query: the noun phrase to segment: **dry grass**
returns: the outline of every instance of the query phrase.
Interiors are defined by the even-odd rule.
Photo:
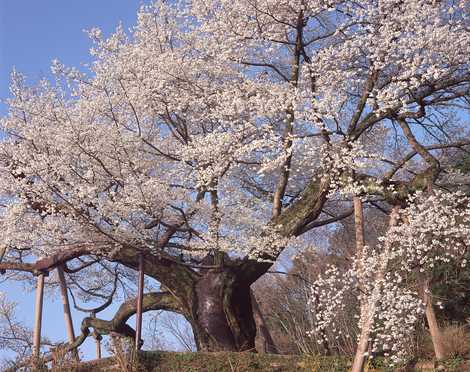
[[[465,358],[470,358],[470,325],[449,325],[442,328],[443,342],[445,346],[445,354],[450,358],[459,356]],[[428,331],[420,336],[418,342],[419,346],[417,348],[416,357],[421,360],[426,359],[434,359],[434,351],[431,338]]]
[[[455,325],[451,325],[443,328],[443,336],[446,355],[449,357],[454,357],[458,356],[465,357],[470,357],[470,325],[461,326]]]
[[[142,371],[142,367],[139,361],[138,353],[135,349],[133,339],[112,336],[111,341],[109,346],[109,350],[117,363],[117,370],[121,372],[138,372]]]

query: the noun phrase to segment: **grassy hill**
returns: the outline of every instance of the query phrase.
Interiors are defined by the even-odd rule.
[[[320,357],[310,356],[293,356],[247,353],[201,353],[151,352],[143,352],[132,355],[126,354],[89,362],[85,362],[75,365],[63,365],[57,364],[52,370],[56,372],[68,371],[72,372],[119,372],[219,372],[290,372],[294,371],[299,372],[348,372],[352,362],[347,358]],[[367,366],[366,371],[370,372],[377,371],[435,371],[433,362],[420,362],[412,366],[405,366],[401,368],[391,368],[382,365],[384,361],[377,359],[374,363]],[[470,372],[470,361],[456,358],[444,362],[445,368],[439,370]]]

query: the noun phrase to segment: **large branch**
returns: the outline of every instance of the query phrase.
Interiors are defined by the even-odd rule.
[[[291,104],[286,111],[286,124],[283,135],[283,150],[286,157],[281,167],[278,182],[273,197],[272,217],[275,218],[281,213],[282,207],[282,201],[285,195],[290,175],[290,171],[292,159],[292,148],[293,142],[292,137],[294,128],[295,113]],[[304,21],[303,13],[302,11],[298,14],[296,31],[297,30],[295,47],[291,69],[291,73],[290,82],[292,86],[297,87],[300,74],[300,60],[303,48],[302,45]]]
[[[363,91],[359,100],[348,128],[348,135],[354,132],[362,114],[363,114],[368,99],[371,92],[374,87],[378,77],[378,71],[372,68],[370,72],[367,80],[363,88]]]
[[[428,185],[434,178],[434,173],[433,169],[429,168],[421,173],[415,175],[415,177],[409,181],[392,181],[385,179],[381,179],[374,176],[363,174],[355,174],[356,182],[361,184],[364,190],[365,194],[372,195],[382,196],[389,205],[405,205],[410,195],[411,195],[417,191],[425,190]]]
[[[299,197],[277,217],[271,219],[270,225],[274,227],[278,233],[285,237],[289,237],[301,235],[318,224],[315,221],[321,213],[330,190],[330,181],[328,177],[311,180]],[[434,173],[428,169],[422,173],[418,174],[411,180],[407,182],[403,181],[397,181],[383,180],[376,177],[364,174],[355,174],[355,180],[363,186],[366,194],[382,196],[390,205],[404,205],[410,195],[419,190],[424,190],[433,179]],[[282,250],[263,257],[266,261],[258,261],[250,259],[246,259],[241,262],[239,269],[241,281],[250,284],[254,282],[270,268]],[[352,212],[349,210],[332,219],[331,222],[335,222],[340,219],[348,216]],[[319,221],[318,226],[322,226],[324,221]],[[345,173],[346,181],[348,176]]]
[[[0,272],[7,270],[13,270],[17,271],[30,272],[36,275],[49,272],[58,266],[64,264],[68,261],[81,256],[91,254],[93,248],[89,246],[81,246],[76,248],[66,250],[44,258],[39,259],[34,263],[10,262],[4,262],[0,263]]]
[[[279,215],[271,219],[270,224],[280,234],[285,237],[290,237],[299,235],[305,226],[316,219],[320,215],[330,188],[330,182],[329,178],[315,179],[311,180],[297,199],[288,207],[281,211]],[[251,285],[261,276],[268,271],[281,252],[280,250],[272,255],[266,255],[262,261],[246,258],[239,262],[238,273],[238,281],[247,285]]]
[[[409,161],[419,153],[416,151],[412,151],[405,156],[405,157],[395,164],[395,165],[391,170],[387,172],[384,178],[386,180],[391,179],[396,173],[398,171]],[[423,147],[428,151],[449,148],[462,148],[466,146],[470,146],[470,141],[460,141],[458,142],[448,143],[425,146]]]
[[[69,352],[81,346],[86,339],[91,333],[90,328],[94,329],[99,335],[104,335],[114,333],[133,338],[135,338],[135,332],[133,328],[126,324],[127,320],[136,313],[136,299],[130,299],[122,304],[112,319],[110,321],[91,317],[84,318],[81,325],[81,334],[77,337],[73,343],[68,343],[64,345],[62,351]],[[145,312],[155,310],[165,310],[180,313],[181,311],[180,305],[174,296],[168,292],[152,292],[143,295],[142,311]],[[53,360],[53,355],[48,355],[43,358],[44,363]]]
[[[59,265],[63,264],[75,258],[86,255],[91,253],[93,248],[92,246],[81,246],[76,248],[67,250],[38,260],[35,264],[35,268],[40,271],[49,271],[53,269]]]
[[[90,317],[85,318],[82,322],[82,332],[85,326],[87,328],[92,328],[97,332],[102,335],[108,334],[112,332],[121,334],[125,336],[135,337],[135,332],[131,327],[126,324],[127,320],[137,312],[137,302],[135,298],[123,302],[111,321]],[[152,292],[143,295],[142,310],[144,312],[155,310],[165,310],[180,313],[182,312],[181,305],[176,298],[169,292]]]
[[[326,199],[330,186],[330,180],[327,176],[319,180],[315,179],[311,180],[299,197],[290,206],[285,209],[276,217],[271,220],[270,224],[275,227],[280,234],[286,237],[297,236],[305,225],[314,220],[319,216],[326,201]]]
[[[404,134],[412,148],[428,163],[437,174],[440,165],[436,158],[434,158],[431,154],[416,138],[406,120],[407,119],[397,119],[398,122]]]
[[[337,222],[348,217],[352,215],[354,211],[354,209],[350,208],[352,209],[349,209],[344,212],[326,219],[323,219],[319,221],[313,221],[306,225],[301,229],[300,234],[302,234],[314,228],[324,226],[333,223]]]
[[[117,262],[127,267],[138,270],[139,264],[139,255],[144,253],[144,273],[157,280],[170,290],[182,296],[180,297],[188,299],[192,298],[193,285],[200,275],[184,263],[164,252],[160,246],[152,252],[147,248],[125,245],[113,252],[113,256],[103,256],[104,259]],[[0,273],[6,270],[13,270],[27,272],[37,275],[43,273],[47,273],[58,266],[66,263],[66,262],[84,255],[96,254],[91,245],[85,245],[66,250],[38,260],[34,263],[8,262],[0,262]]]
[[[198,279],[199,274],[183,263],[162,251],[150,252],[147,250],[139,250],[134,247],[130,246],[121,248],[111,260],[115,261],[135,270],[139,270],[139,255],[144,254],[144,273],[150,276],[166,286],[169,290],[174,291],[186,298],[191,298],[191,293],[194,283]]]
[[[398,114],[403,107],[403,104],[399,104],[383,112],[371,112],[362,119],[357,125],[355,129],[351,134],[352,139],[355,140],[359,138],[362,134],[376,123],[388,118],[395,118],[397,117],[402,119],[408,117],[422,114],[422,109],[432,103],[432,101],[426,103],[425,99],[434,94],[439,92],[443,92],[449,89],[454,88],[464,83],[470,83],[470,72],[461,76],[456,77],[443,80],[417,89],[410,94],[411,98],[406,101],[406,105],[416,104],[416,103],[420,104],[420,110],[416,113],[408,113]],[[464,90],[468,91],[469,87]]]

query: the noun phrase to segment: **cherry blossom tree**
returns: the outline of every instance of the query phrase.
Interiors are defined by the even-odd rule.
[[[436,181],[445,168],[438,160],[447,151],[463,149],[470,144],[462,117],[454,112],[467,109],[470,83],[468,0],[448,2],[425,0],[399,1],[212,0],[175,2],[157,1],[139,11],[137,25],[128,32],[120,28],[106,39],[98,28],[89,31],[94,59],[87,74],[54,61],[55,82],[42,81],[30,88],[18,72],[12,74],[10,113],[0,122],[7,136],[0,145],[0,188],[3,198],[1,221],[2,255],[0,270],[42,274],[63,265],[69,286],[83,301],[100,295],[105,304],[89,312],[95,315],[113,300],[118,287],[130,296],[128,280],[143,254],[145,274],[162,285],[144,295],[143,311],[166,310],[182,314],[191,325],[198,350],[253,350],[255,330],[249,286],[262,276],[285,249],[294,247],[316,227],[332,223],[352,214],[347,194],[361,192],[390,205],[402,204],[411,194]],[[136,333],[126,322],[136,310],[134,299],[128,298],[110,322],[93,316],[83,319],[81,334],[69,347],[74,349],[93,331],[98,334],[117,333],[133,337]],[[415,160],[418,156],[426,160],[425,166]]]
[[[351,267],[345,271],[332,266],[313,284],[310,304],[316,320],[312,333],[317,334],[327,329],[333,331],[330,337],[337,337],[342,331],[339,320],[350,296],[354,294],[357,298],[356,314],[360,332],[357,338],[357,350],[353,370],[360,371],[369,352],[375,353],[380,352],[386,356],[391,356],[394,362],[403,361],[410,351],[409,344],[416,322],[425,314],[429,327],[437,359],[445,357],[440,334],[434,313],[431,294],[432,272],[438,264],[451,262],[455,265],[466,267],[470,244],[470,220],[469,197],[460,192],[447,192],[437,191],[431,195],[419,193],[410,198],[408,207],[400,211],[396,206],[391,212],[389,230],[381,240],[381,246],[373,248],[365,246],[363,252],[358,251]]]
[[[32,330],[25,325],[20,319],[19,310],[17,303],[8,300],[5,294],[0,292],[0,350],[6,351],[9,353],[1,359],[0,366],[9,368],[13,370],[17,369],[18,365],[21,365],[22,361],[30,356],[32,351],[32,338],[33,334]],[[43,346],[52,346],[52,342],[45,338],[41,341]]]

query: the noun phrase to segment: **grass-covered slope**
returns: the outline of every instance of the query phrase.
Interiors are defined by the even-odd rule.
[[[347,372],[350,368],[352,362],[347,358],[304,356],[294,356],[246,353],[232,353],[228,352],[212,353],[141,352],[137,355],[120,355],[95,361],[85,362],[72,366],[62,366],[56,365],[53,371],[58,372],[111,372],[221,372],[292,372],[301,372],[305,371],[314,372]],[[398,368],[390,368],[384,365],[384,361],[378,360],[366,367],[367,372],[382,371],[435,371],[433,362],[420,362],[413,366]],[[444,362],[445,368],[438,370],[470,372],[470,361],[456,358]]]

